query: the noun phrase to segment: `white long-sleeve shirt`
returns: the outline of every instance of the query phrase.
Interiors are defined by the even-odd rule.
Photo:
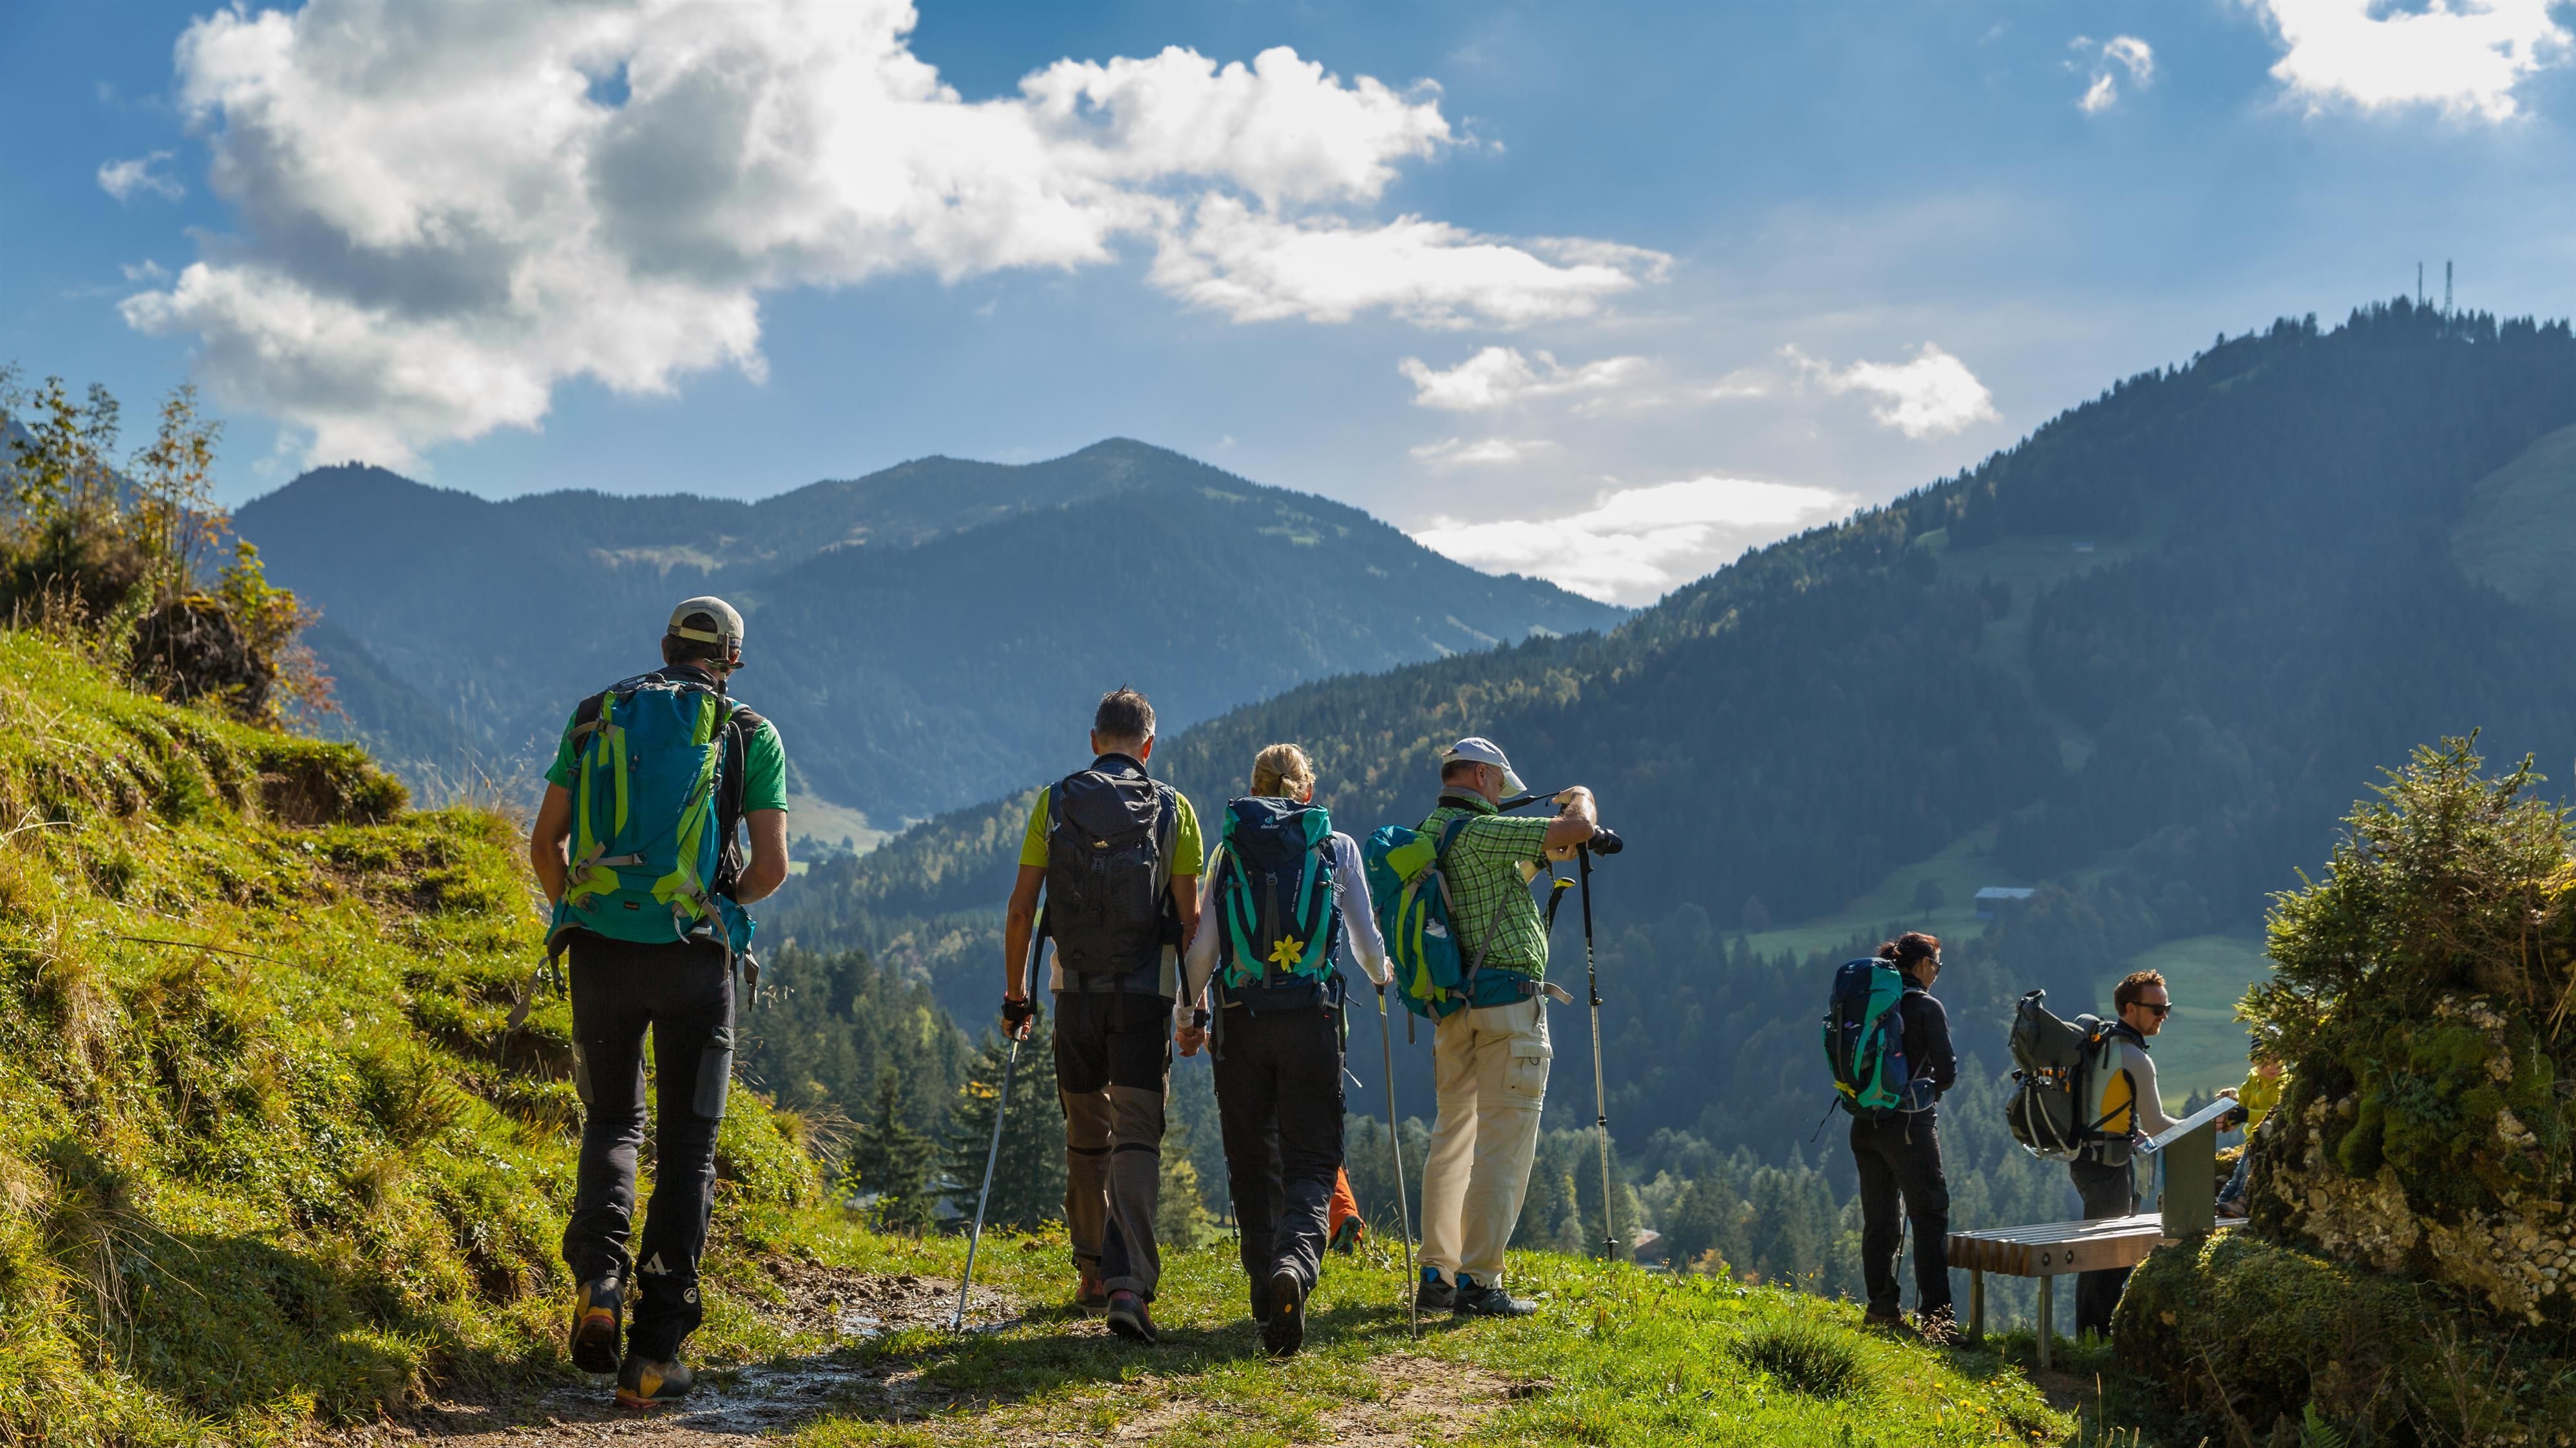
[[[1390,984],[1392,979],[1382,935],[1377,925],[1358,846],[1347,833],[1335,832],[1329,838],[1337,903],[1341,911],[1343,949],[1377,985]],[[1183,962],[1180,1000],[1187,1006],[1199,1002],[1218,961],[1221,924],[1214,892],[1221,876],[1220,861],[1212,855],[1205,873],[1198,921]]]

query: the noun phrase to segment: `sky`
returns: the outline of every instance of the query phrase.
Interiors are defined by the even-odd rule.
[[[660,1],[620,4],[15,2],[0,9],[0,363],[114,390],[134,417],[187,381],[226,424],[219,494],[237,505],[317,464],[359,459],[488,497],[572,487],[754,498],[931,454],[1029,462],[1123,435],[1366,508],[1455,558],[1639,605],[1755,546],[1957,472],[2111,384],[2282,316],[2340,317],[2456,268],[2458,305],[2515,316],[2575,311],[2576,7],[2533,0],[1912,0],[1558,5],[1501,0]]]

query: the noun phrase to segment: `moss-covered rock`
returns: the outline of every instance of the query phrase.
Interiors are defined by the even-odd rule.
[[[2397,1445],[2453,1443],[2561,1445],[2576,1443],[2576,1376],[2548,1340],[2498,1326],[2457,1290],[2334,1261],[2241,1231],[2158,1251],[2132,1275],[2113,1326],[2124,1357],[2156,1377],[2184,1418],[2177,1441],[2269,1441],[2278,1422],[2299,1422],[2309,1408],[2353,1443]]]

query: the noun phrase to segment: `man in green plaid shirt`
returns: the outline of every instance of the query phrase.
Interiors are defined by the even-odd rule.
[[[1552,1051],[1545,1013],[1546,932],[1528,882],[1553,859],[1564,859],[1594,834],[1598,819],[1590,791],[1578,787],[1558,796],[1555,818],[1503,816],[1496,805],[1525,788],[1500,749],[1482,737],[1460,739],[1443,753],[1441,798],[1419,829],[1435,838],[1462,816],[1467,821],[1441,858],[1450,896],[1450,917],[1463,957],[1480,970],[1519,977],[1516,998],[1455,1011],[1435,1027],[1435,1081],[1438,1106],[1422,1196],[1423,1268],[1417,1299],[1422,1308],[1466,1315],[1520,1316],[1536,1310],[1532,1302],[1510,1296],[1501,1284],[1505,1247],[1516,1226],[1532,1164]]]

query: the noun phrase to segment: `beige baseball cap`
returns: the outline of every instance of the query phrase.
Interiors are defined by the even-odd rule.
[[[700,596],[684,600],[672,612],[666,632],[668,637],[722,645],[726,657],[739,666],[744,630],[743,618],[730,604],[715,596]]]
[[[1460,739],[1444,750],[1441,757],[1443,765],[1457,761],[1469,761],[1497,766],[1504,775],[1504,794],[1517,795],[1525,792],[1526,787],[1498,746],[1483,737],[1471,736]]]

